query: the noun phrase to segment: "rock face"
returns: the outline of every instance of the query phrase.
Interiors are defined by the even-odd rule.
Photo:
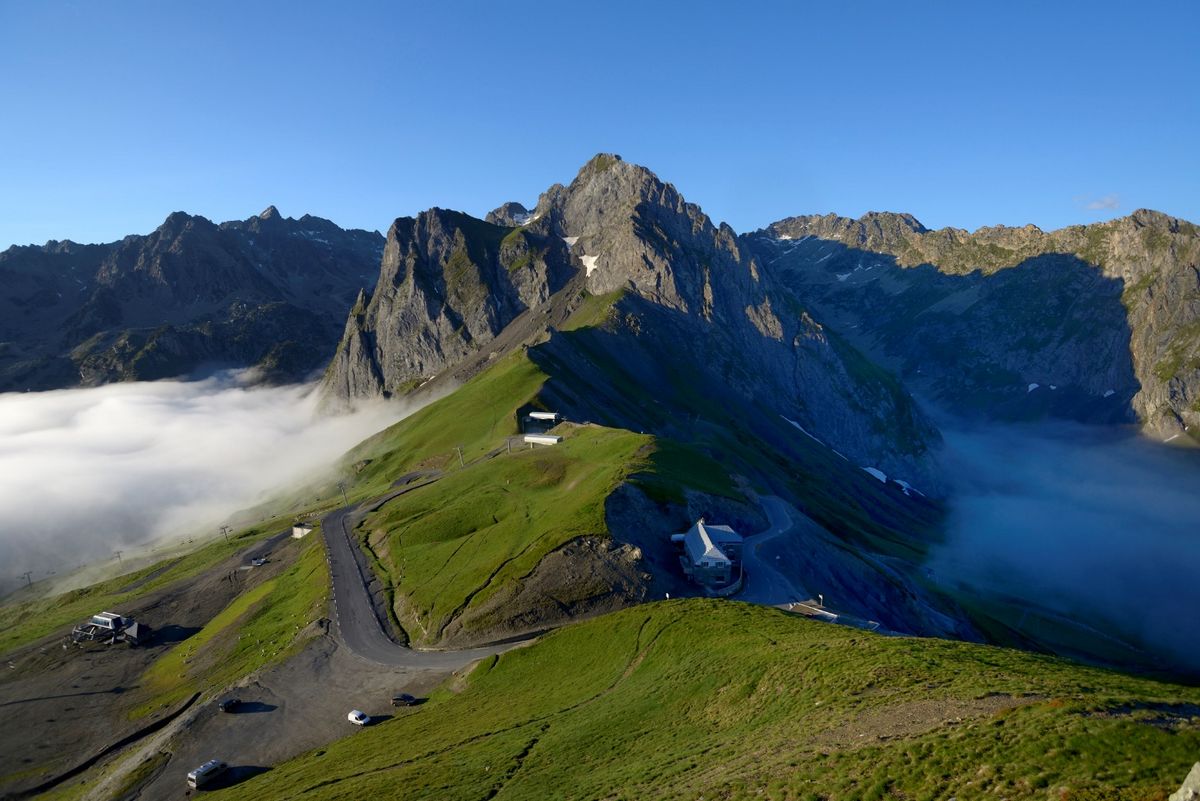
[[[526,224],[532,220],[532,213],[521,204],[517,202],[507,202],[485,215],[485,221],[491,224],[510,228]]]
[[[500,227],[450,210],[432,209],[414,218],[398,218],[389,230],[377,286],[369,300],[361,294],[350,315],[340,346],[326,374],[324,387],[328,397],[344,402],[406,393],[443,370],[458,363],[495,338],[520,313],[543,302],[564,285],[574,271],[566,245],[559,239],[532,230]]]
[[[268,378],[294,381],[322,365],[333,351],[342,322],[357,290],[373,281],[383,243],[379,233],[347,231],[319,217],[283,218],[272,206],[256,217],[217,225],[202,217],[175,212],[153,233],[99,246],[53,241],[42,247],[13,247],[0,254],[0,391],[50,388],[182,375],[208,363],[262,368]]]
[[[1197,801],[1200,797],[1200,763],[1195,763],[1192,768],[1181,787],[1169,797],[1169,801]]]
[[[929,453],[940,437],[898,383],[806,313],[794,295],[727,225],[718,226],[647,169],[601,154],[585,165],[569,186],[555,185],[545,192],[524,227],[503,227],[439,209],[396,221],[389,233],[379,283],[373,295],[355,308],[325,382],[326,394],[337,403],[406,392],[460,362],[492,341],[519,313],[543,304],[573,276],[582,278],[591,297],[609,298],[616,307],[597,346],[636,380],[624,396],[643,395],[669,405],[672,396],[694,393],[789,417],[859,464],[875,465],[935,491],[939,484]],[[579,371],[596,370],[596,359],[581,351],[579,338],[552,331],[536,357]],[[623,412],[621,403],[591,404],[577,397],[571,408],[580,417],[649,431],[648,416]],[[492,213],[492,220],[514,220],[511,204]]]
[[[1163,438],[1200,431],[1200,229],[1190,223],[1145,210],[1109,222],[1046,233],[1035,227],[927,230],[911,216],[873,213],[856,220],[827,215],[787,218],[747,238],[748,244],[778,267],[785,280],[827,319],[860,336],[860,342],[890,357],[903,373],[953,405],[1018,418],[1047,414],[1089,421],[1137,420]]]

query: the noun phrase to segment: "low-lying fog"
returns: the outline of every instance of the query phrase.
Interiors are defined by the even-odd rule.
[[[115,550],[134,550],[147,542],[213,533],[233,513],[267,499],[273,491],[313,479],[353,445],[404,416],[398,406],[381,404],[346,416],[318,416],[312,385],[248,388],[232,373],[196,382],[165,381],[35,393],[0,394],[0,571],[0,593],[14,588],[28,570],[35,580],[99,560],[115,560]]]
[[[1028,600],[1098,628],[1139,634],[1149,645],[1200,672],[1200,453],[1171,449],[1130,433],[1071,424],[945,428],[948,473],[953,484],[948,543],[936,552],[930,566],[941,581],[959,581],[985,592]]]

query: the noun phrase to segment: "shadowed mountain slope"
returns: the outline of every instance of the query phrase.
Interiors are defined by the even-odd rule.
[[[44,246],[12,247],[0,255],[0,391],[54,388],[183,375],[208,366],[259,367],[268,380],[297,380],[325,364],[337,341],[337,331],[358,290],[374,281],[383,241],[378,232],[347,231],[319,217],[283,218],[272,206],[256,217],[217,225],[204,218],[175,212],[152,234],[129,236],[118,242],[96,246],[54,241]]]

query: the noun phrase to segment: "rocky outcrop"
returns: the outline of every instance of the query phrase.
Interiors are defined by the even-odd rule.
[[[508,202],[488,213],[485,217],[485,221],[494,225],[511,228],[523,225],[531,221],[533,216],[531,212],[518,202]]]
[[[726,224],[719,226],[648,170],[609,154],[593,158],[568,186],[556,185],[543,194],[525,226],[506,228],[438,209],[397,221],[389,233],[379,284],[369,301],[352,315],[324,386],[329,397],[339,402],[404,393],[478,352],[521,312],[542,303],[573,274],[582,271],[587,290],[594,297],[610,297],[615,305],[613,320],[588,348],[601,348],[632,383],[614,403],[571,403],[577,416],[644,431],[654,428],[647,415],[627,412],[629,398],[636,394],[696,415],[693,395],[727,399],[734,409],[756,407],[795,420],[857,463],[875,465],[935,491],[939,484],[929,454],[940,438],[898,382],[804,312],[796,298]],[[596,372],[597,360],[582,350],[579,338],[548,331],[549,340],[531,358],[547,360],[543,368]],[[503,206],[492,217],[499,220],[514,210]]]
[[[777,277],[772,267],[747,248],[728,225],[715,225],[705,213],[648,170],[609,154],[593,158],[568,187],[552,187],[539,201],[534,225],[564,238],[587,270],[587,287],[595,295],[626,291],[610,329],[617,334],[613,356],[627,366],[644,361],[647,386],[655,387],[649,372],[668,373],[674,369],[662,357],[670,353],[670,362],[695,366],[690,378],[681,373],[677,381],[697,383],[696,390],[715,398],[727,397],[731,409],[753,404],[794,420],[859,464],[885,465],[936,492],[940,484],[929,455],[941,438],[897,381],[804,311],[803,304]],[[661,396],[668,390],[659,384],[655,393]]]
[[[373,282],[384,239],[379,233],[346,230],[318,217],[284,218],[272,206],[256,217],[216,225],[205,218],[174,212],[151,235],[127,237],[116,243],[85,246],[53,241],[42,247],[14,247],[0,254],[0,389],[38,389],[182,375],[205,363],[262,367],[269,378],[297,380],[327,362],[356,291]]]
[[[1194,765],[1180,788],[1169,796],[1169,801],[1196,801],[1200,800],[1200,761]]]
[[[640,551],[606,537],[577,537],[546,555],[530,573],[502,587],[484,603],[453,618],[440,634],[439,645],[461,648],[527,635],[648,601],[652,576],[644,571]]]
[[[359,399],[403,394],[463,360],[494,339],[520,313],[543,302],[564,285],[574,271],[566,244],[561,239],[528,229],[499,227],[458,212],[432,209],[413,218],[398,218],[388,233],[378,282],[371,298],[360,297],[347,322],[342,341],[326,373],[323,390],[333,403],[351,403]]]
[[[1035,227],[927,230],[911,216],[873,213],[856,220],[827,215],[787,218],[746,239],[826,316],[891,356],[910,378],[930,381],[945,400],[1021,418],[1047,412],[1075,419],[1109,421],[1135,418],[1164,439],[1186,432],[1200,432],[1200,228],[1157,212],[1143,210],[1109,222],[1045,232]]]

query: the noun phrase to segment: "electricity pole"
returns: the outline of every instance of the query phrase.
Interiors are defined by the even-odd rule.
[[[122,555],[123,552],[120,550],[116,550],[115,553],[116,557],[118,558],[119,564],[123,564]]]
[[[228,534],[231,529],[228,525],[223,525],[219,528],[224,537],[226,542],[229,542]]]
[[[32,586],[31,577],[32,571],[27,571],[21,576],[26,580],[28,588]]]
[[[466,467],[465,466],[463,454],[463,447],[464,446],[460,445],[455,447],[458,454],[460,462],[460,468]]]
[[[348,500],[347,500],[345,483],[339,480],[338,487],[342,494],[343,498],[344,505],[348,506]]]

